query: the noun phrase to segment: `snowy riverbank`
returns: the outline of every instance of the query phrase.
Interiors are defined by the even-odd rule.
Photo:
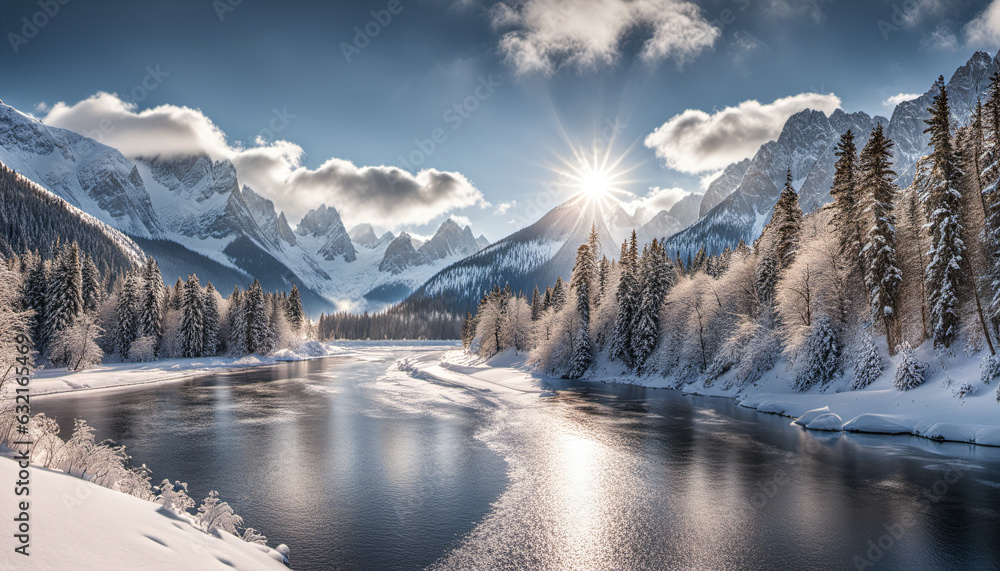
[[[764,413],[779,414],[795,419],[814,411],[797,423],[814,430],[847,431],[883,434],[911,434],[936,440],[1000,446],[1000,405],[996,398],[996,386],[980,383],[981,356],[957,356],[941,359],[926,344],[915,352],[916,358],[928,365],[926,381],[916,388],[901,393],[892,386],[899,356],[887,361],[883,374],[869,386],[860,390],[848,390],[848,380],[843,378],[826,387],[815,387],[805,392],[795,392],[788,383],[787,362],[780,361],[754,385],[742,388],[732,385],[730,373],[708,383],[700,379],[692,383],[657,375],[639,376],[616,373],[614,363],[600,363],[589,379],[681,390],[688,394],[733,398],[742,405]],[[405,361],[401,367],[417,375],[427,375],[443,381],[526,392],[543,392],[546,377],[525,363],[528,357],[508,351],[485,361],[458,351],[450,351],[438,360]],[[967,381],[976,391],[961,398],[955,393]]]
[[[39,396],[64,393],[83,390],[124,387],[152,383],[175,381],[206,374],[275,364],[281,362],[306,360],[334,356],[349,356],[357,353],[342,346],[316,342],[308,342],[300,345],[294,350],[282,350],[269,356],[250,355],[239,357],[212,357],[189,359],[168,359],[142,363],[108,363],[78,372],[69,371],[64,368],[40,369],[34,372],[31,381],[31,396]]]
[[[196,527],[190,518],[165,513],[158,504],[105,488],[64,473],[31,465],[29,469],[30,495],[17,498],[28,502],[28,557],[15,552],[13,547],[22,545],[19,539],[7,533],[0,559],[0,569],[40,570],[69,569],[93,570],[98,569],[116,570],[120,569],[171,570],[175,569],[224,570],[242,569],[287,571],[280,554],[274,549],[244,541],[229,533],[218,531],[208,535]],[[0,487],[14,491],[19,471],[18,465],[9,452],[0,455]],[[16,507],[13,496],[10,500],[11,518]]]

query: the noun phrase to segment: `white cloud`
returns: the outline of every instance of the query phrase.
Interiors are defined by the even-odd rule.
[[[882,105],[890,109],[894,109],[899,103],[915,99],[921,96],[921,94],[900,93],[889,97],[881,103]]]
[[[471,226],[471,220],[467,216],[459,215],[451,215],[450,218],[461,227]]]
[[[792,115],[805,109],[815,109],[829,114],[840,107],[840,99],[834,94],[803,93],[779,99],[771,103],[763,104],[755,100],[749,100],[710,114],[700,110],[689,109],[669,120],[645,138],[645,145],[655,150],[657,156],[664,160],[668,167],[690,174],[696,174],[723,169],[730,164],[752,156],[763,143],[777,138],[786,120]]]
[[[964,26],[964,30],[967,43],[972,47],[977,47],[996,48],[1000,42],[1000,0],[992,0],[988,6],[974,19]]]
[[[623,202],[622,205],[628,212],[635,213],[639,208],[646,208],[651,216],[663,210],[668,210],[682,199],[694,193],[675,187],[667,188],[651,187],[646,195],[641,197],[636,197],[632,200],[628,202]]]
[[[496,206],[495,213],[498,215],[503,215],[507,212],[512,208],[516,207],[518,201],[514,200],[506,202],[502,202]]]
[[[639,57],[650,62],[672,59],[681,65],[712,46],[721,32],[705,19],[697,5],[687,0],[506,0],[495,5],[490,10],[491,23],[495,30],[505,30],[498,43],[507,63],[519,73],[540,73],[547,76],[563,66],[584,70],[614,63],[620,55],[620,48],[627,35],[637,30],[645,33]]]
[[[41,101],[36,104],[34,108],[36,112],[41,113],[46,113],[49,109],[48,105],[45,101]]]
[[[931,51],[955,51],[958,47],[958,38],[945,26],[943,25],[936,28],[931,32],[923,36],[921,40],[921,47],[926,50]]]
[[[129,157],[206,153],[216,160],[227,159],[233,162],[241,182],[275,201],[277,207],[293,221],[324,202],[336,207],[348,224],[370,221],[389,226],[424,222],[429,219],[463,207],[488,204],[481,193],[460,173],[426,169],[414,174],[389,166],[357,166],[346,160],[332,158],[313,171],[301,165],[305,152],[299,145],[283,140],[268,142],[259,137],[252,147],[231,143],[224,132],[199,110],[170,104],[138,111],[135,105],[126,103],[115,94],[99,93],[75,104],[57,103],[43,119],[46,124],[73,130],[116,148]]]

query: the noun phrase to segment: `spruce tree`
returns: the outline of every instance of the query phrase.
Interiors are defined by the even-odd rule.
[[[771,223],[776,231],[776,248],[775,253],[780,269],[787,268],[794,259],[802,232],[802,211],[799,204],[798,195],[792,186],[792,173],[788,168],[786,182],[775,205]]]
[[[138,290],[139,279],[134,272],[129,272],[121,283],[121,287],[118,291],[116,310],[116,321],[114,329],[114,349],[123,360],[127,357],[130,349],[137,336],[137,320]]]
[[[191,358],[204,356],[204,297],[197,275],[191,275],[183,285],[181,330],[180,331],[182,356]]]
[[[841,253],[847,260],[852,261],[861,283],[864,284],[866,270],[860,254],[863,235],[861,221],[862,206],[858,178],[858,160],[854,133],[850,129],[841,136],[835,153],[838,159],[835,165],[834,181],[830,193],[834,200],[831,224],[836,232]]]
[[[264,293],[259,282],[256,278],[246,293],[244,303],[243,312],[246,323],[246,350],[250,353],[261,353],[265,347],[269,324],[269,316]]]
[[[982,170],[981,176],[983,199],[986,211],[984,234],[984,252],[986,259],[986,269],[983,276],[984,288],[994,293],[987,300],[987,308],[986,312],[995,333],[1000,334],[1000,72],[993,74],[990,79],[992,83],[987,100],[983,107],[983,126],[984,136],[980,163]]]
[[[866,206],[864,214],[866,229],[862,252],[868,266],[867,281],[871,311],[873,320],[881,324],[887,337],[890,353],[894,353],[897,340],[897,304],[902,276],[896,257],[896,247],[894,201],[898,189],[893,182],[895,174],[891,167],[891,150],[893,142],[884,135],[882,124],[877,124],[860,156],[859,183]]]
[[[304,314],[300,294],[295,284],[293,284],[291,291],[286,303],[287,311],[286,315],[288,322],[292,329],[296,334],[300,332],[304,318]]]
[[[81,263],[81,276],[83,307],[83,311],[92,314],[97,311],[102,301],[101,278],[98,268],[89,254],[84,254]]]
[[[931,238],[930,262],[925,271],[930,306],[931,328],[935,347],[949,347],[959,333],[959,291],[965,247],[961,238],[962,230],[959,215],[961,196],[958,164],[951,140],[949,104],[943,76],[934,84],[938,91],[930,108],[931,118],[925,121],[929,127],[923,132],[931,134],[930,146],[933,147],[931,177],[924,201]]]
[[[594,268],[593,255],[589,245],[585,244],[578,247],[575,264],[571,277],[571,290],[575,295],[575,310],[577,314],[577,320],[573,338],[572,351],[567,378],[580,378],[590,366],[592,359],[592,349],[589,330],[590,322],[590,291]]]
[[[543,302],[537,284],[534,288],[531,299],[531,321],[537,321],[540,319],[543,308]]]
[[[44,260],[39,257],[27,275],[24,285],[25,308],[33,311],[29,325],[32,338],[35,344],[35,348],[41,355],[46,353],[43,332],[46,319],[48,284],[50,269],[50,264],[48,260]]]
[[[203,347],[203,355],[208,356],[212,356],[217,354],[219,346],[219,335],[220,317],[218,303],[217,293],[211,282],[208,282],[204,294],[204,299],[203,304],[204,308]]]
[[[641,289],[633,332],[634,338],[634,356],[637,369],[642,370],[647,360],[655,348],[660,334],[660,311],[663,301],[676,278],[664,249],[655,238],[640,261]]]
[[[565,304],[567,300],[567,295],[565,283],[560,275],[556,280],[555,284],[552,290],[551,305],[558,312]]]
[[[234,286],[234,290],[229,299],[228,310],[228,319],[230,324],[229,339],[227,345],[230,352],[237,355],[242,355],[248,353],[247,334],[247,324],[244,299],[245,295],[238,286]]]
[[[83,311],[82,271],[79,248],[75,242],[69,246],[63,247],[53,268],[52,273],[47,285],[47,294],[46,313],[42,336],[46,345],[73,322]]]
[[[635,366],[634,355],[633,325],[638,307],[639,283],[638,252],[637,235],[633,229],[627,249],[623,246],[624,255],[621,261],[621,275],[616,295],[618,310],[611,342],[610,359],[623,362],[627,367],[631,368]]]

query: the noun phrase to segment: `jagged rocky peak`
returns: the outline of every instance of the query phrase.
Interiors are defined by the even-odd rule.
[[[263,236],[271,245],[278,245],[281,240],[293,246],[296,242],[295,238],[282,212],[279,217],[275,209],[273,201],[262,196],[248,186],[244,185],[241,192],[246,206],[257,225],[260,229]]]
[[[372,245],[372,249],[376,249],[382,246],[386,245],[390,243],[395,239],[395,235],[391,231],[387,231]]]
[[[479,234],[481,235],[475,239],[480,250],[488,247],[491,243],[488,238],[486,238],[484,234]]]
[[[362,223],[353,227],[348,233],[351,239],[356,243],[365,247],[372,248],[379,240],[371,224],[366,223]]]
[[[317,253],[327,260],[332,260],[341,256],[346,262],[352,262],[356,260],[356,251],[336,209],[328,207],[323,203],[319,208],[311,210],[302,218],[296,229],[297,235],[324,239],[322,245],[317,249]]]
[[[413,247],[411,236],[405,232],[401,232],[397,237],[390,242],[380,263],[378,271],[398,274],[407,268],[414,265],[418,265],[422,262],[422,258]]]
[[[279,213],[278,222],[278,231],[281,238],[291,245],[296,245],[296,240],[295,235],[289,224],[283,211]]]
[[[723,170],[722,174],[710,183],[701,199],[698,215],[698,218],[702,217],[723,200],[735,191],[749,167],[752,159],[748,158],[736,163],[731,164]]]
[[[439,228],[432,238],[422,245],[418,252],[428,260],[435,260],[453,256],[468,256],[478,252],[480,248],[469,226],[462,228],[449,217]]]
[[[189,193],[199,202],[206,200],[215,195],[223,195],[231,193],[239,188],[236,170],[233,164],[227,159],[213,161],[207,154],[168,157],[160,156],[150,158],[140,157],[136,160],[148,164],[154,180],[176,194]]]

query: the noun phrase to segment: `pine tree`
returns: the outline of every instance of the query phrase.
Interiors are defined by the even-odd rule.
[[[957,335],[959,327],[959,291],[965,247],[961,237],[962,230],[959,218],[959,210],[961,198],[958,166],[951,138],[949,105],[943,76],[934,84],[938,91],[930,108],[931,118],[925,121],[930,126],[923,132],[931,134],[930,144],[933,148],[930,185],[924,200],[932,242],[930,254],[931,260],[925,272],[930,305],[931,327],[935,347],[949,347]]]
[[[581,378],[590,366],[592,359],[592,349],[589,330],[590,326],[590,291],[594,266],[594,257],[589,245],[585,244],[579,246],[571,278],[571,291],[575,293],[575,310],[577,314],[576,328],[573,334],[572,354],[569,365],[568,378]]]
[[[537,284],[534,288],[531,299],[531,320],[534,322],[538,321],[543,310],[543,304]]]
[[[158,342],[162,336],[165,288],[157,262],[151,256],[143,267],[136,303],[137,308],[136,315],[137,337],[151,337]]]
[[[53,269],[47,288],[46,319],[44,323],[42,336],[46,344],[72,323],[74,319],[83,312],[82,274],[79,248],[75,242],[69,246],[63,248]]]
[[[884,135],[882,124],[877,124],[860,156],[859,183],[866,206],[864,214],[867,227],[862,252],[868,266],[867,281],[872,318],[883,326],[891,352],[895,351],[897,336],[897,303],[902,276],[896,257],[896,248],[894,200],[897,189],[893,182],[895,175],[891,168],[891,150],[893,142]]]
[[[33,311],[29,325],[31,335],[37,350],[41,355],[46,353],[43,332],[46,319],[48,284],[50,269],[50,262],[39,257],[25,279],[24,288],[25,309]]]
[[[552,286],[546,286],[546,289],[543,302],[542,309],[544,312],[551,308],[552,304]]]
[[[983,107],[983,129],[985,134],[980,163],[982,169],[981,180],[983,187],[982,193],[986,211],[984,235],[984,252],[986,259],[986,270],[983,276],[984,288],[994,293],[987,299],[986,312],[995,333],[1000,334],[1000,72],[993,74],[990,79],[992,83],[987,100]]]
[[[261,353],[266,345],[269,323],[269,315],[264,293],[257,279],[246,292],[243,311],[246,322],[246,348],[249,353]]]
[[[640,264],[641,290],[633,329],[634,343],[634,356],[637,369],[642,370],[648,358],[652,355],[660,336],[660,312],[663,301],[676,279],[673,269],[662,246],[654,239],[642,257]]]
[[[197,275],[190,275],[183,287],[181,333],[181,349],[183,357],[200,357],[204,355],[204,298]]]
[[[84,254],[81,263],[81,281],[83,305],[83,311],[89,313],[93,313],[97,311],[102,301],[101,278],[98,268],[89,254]]]
[[[884,368],[883,359],[870,335],[866,334],[861,340],[860,349],[857,354],[854,364],[854,369],[855,373],[850,387],[855,390],[864,388],[868,386],[879,378],[883,372]]]
[[[211,282],[208,282],[204,294],[203,307],[204,305],[203,354],[206,356],[212,356],[217,354],[219,346],[219,334],[220,318],[217,293]]]
[[[565,283],[560,275],[556,280],[555,284],[552,290],[551,303],[551,307],[558,311],[564,306],[567,300],[567,295]]]
[[[802,211],[799,204],[798,195],[792,186],[792,172],[788,169],[786,182],[775,205],[771,223],[775,229],[776,235],[776,248],[775,253],[780,269],[787,268],[794,259],[802,232]]]
[[[234,290],[229,299],[228,318],[230,325],[230,337],[227,344],[230,352],[237,355],[242,355],[249,352],[247,340],[247,324],[245,302],[245,294],[240,290],[238,286],[234,286]]]
[[[849,130],[841,136],[837,147],[834,180],[830,193],[834,200],[834,212],[830,222],[837,234],[841,254],[848,260],[852,260],[861,283],[865,283],[866,268],[860,255],[863,237],[861,222],[862,216],[861,192],[858,183],[858,159],[854,133]]]
[[[801,391],[807,390],[816,384],[826,385],[835,378],[840,369],[840,362],[841,350],[836,329],[831,319],[825,315],[821,315],[816,320],[806,345],[806,364],[795,380],[794,389]]]
[[[894,380],[894,387],[899,391],[905,391],[910,390],[924,383],[926,375],[927,366],[915,358],[913,351],[909,344],[904,342],[901,347],[902,358],[897,368]]]
[[[639,298],[638,251],[637,236],[634,229],[627,247],[623,246],[624,254],[621,261],[621,275],[616,295],[619,310],[617,315],[611,341],[610,359],[623,362],[627,367],[631,368],[635,366],[634,353],[633,325],[638,308]]]
[[[137,337],[137,317],[136,312],[138,301],[138,287],[139,279],[134,272],[128,272],[118,292],[116,310],[116,321],[114,331],[114,349],[123,360],[128,357],[130,348]]]
[[[169,309],[181,310],[183,303],[183,299],[184,283],[179,276],[171,292],[169,299]]]
[[[775,249],[771,248],[762,254],[756,266],[754,292],[757,304],[757,310],[764,316],[770,316],[774,308],[774,303],[779,271],[779,265],[778,256]]]
[[[286,316],[289,324],[296,334],[300,332],[302,324],[304,320],[304,314],[300,294],[294,283],[287,301],[287,312]]]

